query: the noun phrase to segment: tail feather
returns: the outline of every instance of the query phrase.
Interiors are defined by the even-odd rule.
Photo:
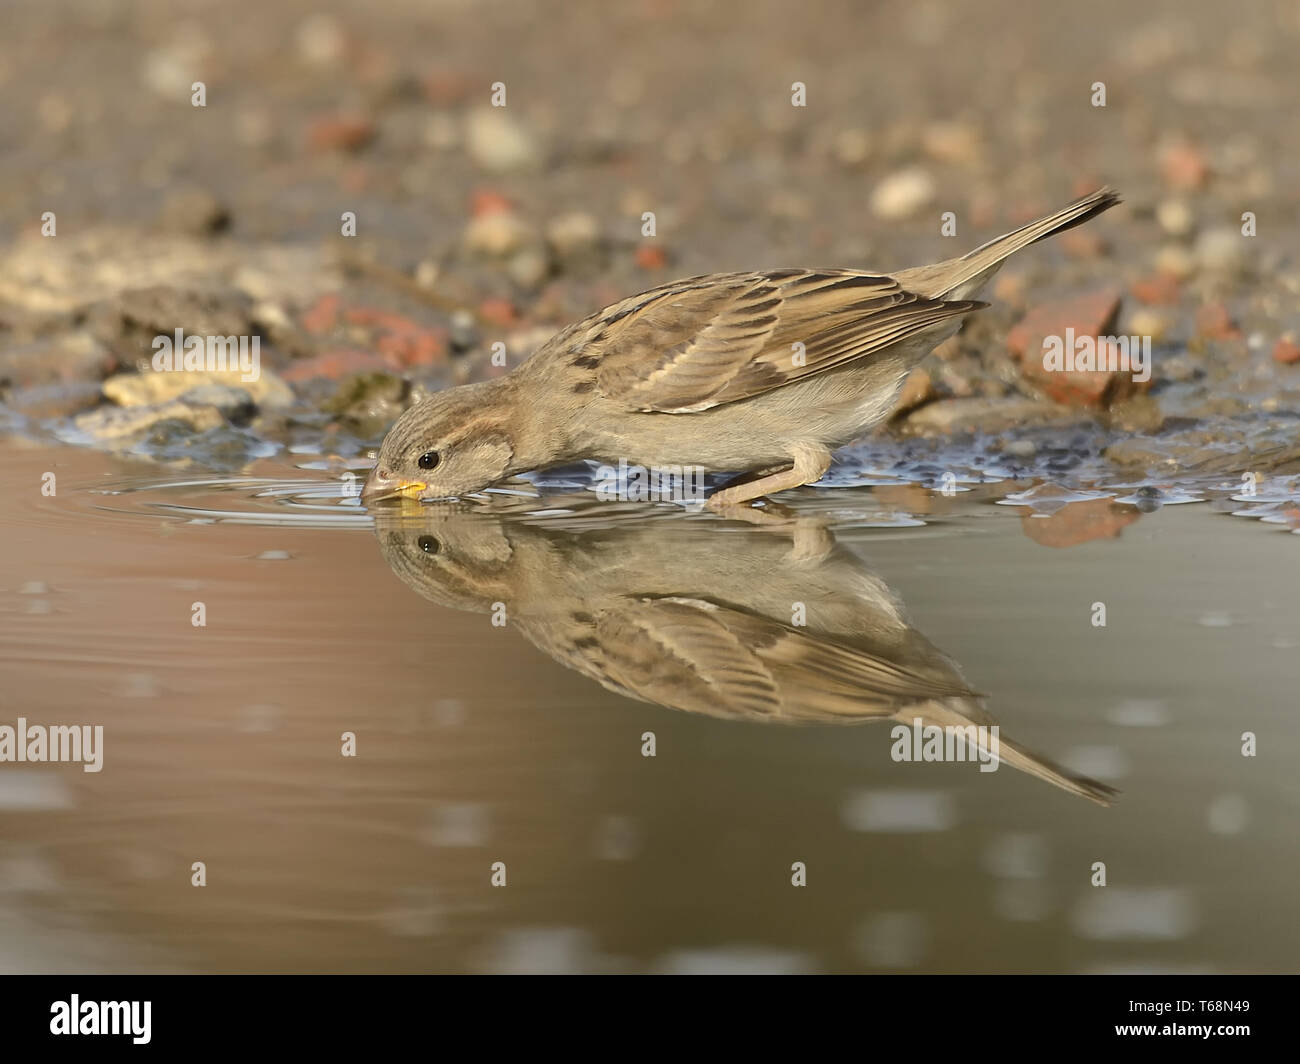
[[[1085,223],[1121,201],[1119,194],[1109,187],[1104,187],[1054,212],[992,240],[961,257],[933,266],[928,266],[902,271],[895,275],[904,285],[933,298],[966,298],[976,293],[1009,256],[1035,242]]]

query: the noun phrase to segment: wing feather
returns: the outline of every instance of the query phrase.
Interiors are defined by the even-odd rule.
[[[746,398],[872,355],[925,330],[985,305],[979,302],[934,300],[906,290],[892,277],[839,269],[789,269],[690,278],[626,299],[563,333],[555,342],[579,365],[591,368],[600,394],[635,411],[694,412]]]

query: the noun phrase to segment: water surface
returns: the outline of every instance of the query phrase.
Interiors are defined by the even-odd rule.
[[[262,462],[246,478],[175,474],[85,451],[9,448],[0,454],[6,549],[0,556],[0,723],[103,724],[103,766],[0,764],[0,968],[9,971],[939,971],[1294,970],[1300,958],[1295,918],[1300,601],[1289,481],[1234,501],[1232,481],[1156,486],[971,477],[955,494],[861,470],[840,471],[849,483],[783,495],[789,513],[753,525],[663,506],[599,503],[556,481],[542,500],[508,492],[450,507],[360,509],[340,466]],[[993,722],[1016,748],[996,769],[891,760],[891,726],[912,717]],[[40,495],[44,471],[57,473],[58,495]],[[207,886],[191,886],[193,862],[205,862]],[[1256,735],[1257,756],[1242,757],[1244,732]],[[794,863],[806,866],[807,887],[791,885]]]

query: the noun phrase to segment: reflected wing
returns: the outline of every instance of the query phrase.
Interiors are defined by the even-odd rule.
[[[539,646],[608,688],[633,698],[706,715],[799,723],[866,720],[891,714],[901,706],[924,699],[973,694],[958,676],[924,675],[864,651],[761,616],[695,597],[624,599],[592,616],[589,625],[570,630],[566,639],[522,621],[520,626]]]

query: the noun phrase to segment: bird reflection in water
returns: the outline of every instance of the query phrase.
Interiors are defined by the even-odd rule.
[[[499,610],[527,639],[562,664],[629,698],[720,718],[787,725],[840,725],[892,719],[917,735],[933,727],[985,736],[996,723],[954,663],[909,623],[889,587],[815,517],[753,525],[644,507],[592,504],[589,495],[561,511],[529,512],[520,500],[488,495],[488,504],[456,503],[383,509],[375,514],[375,530],[385,560],[401,580],[423,597],[444,607],[482,613]],[[1109,804],[1115,792],[1102,783],[1074,774],[1000,735],[992,752],[1004,763],[1099,804]]]

